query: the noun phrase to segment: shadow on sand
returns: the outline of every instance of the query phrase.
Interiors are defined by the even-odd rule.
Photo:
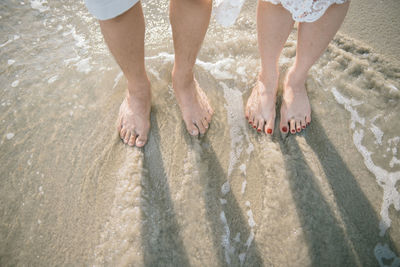
[[[242,252],[246,255],[242,266],[264,266],[263,258],[260,253],[255,240],[254,239],[248,249],[245,243],[252,232],[248,224],[247,219],[244,215],[234,195],[230,192],[225,195],[221,194],[221,186],[226,182],[228,178],[213,148],[209,139],[205,135],[200,141],[189,137],[186,133],[185,140],[190,149],[197,150],[193,146],[201,146],[200,159],[196,164],[201,167],[200,176],[203,187],[207,218],[211,224],[213,235],[213,244],[217,255],[218,261],[217,266],[241,266],[239,256]],[[223,244],[223,236],[228,239],[230,246],[235,249],[227,255]],[[227,235],[226,229],[221,219],[223,211],[229,228],[229,234]],[[240,242],[233,240],[238,233],[240,233]],[[222,205],[220,199],[225,199],[227,203]],[[226,263],[230,260],[230,264]],[[205,143],[205,146],[200,145]]]
[[[153,111],[151,118],[152,130],[150,134],[148,143],[145,147],[144,155],[144,169],[149,171],[142,181],[142,198],[141,202],[143,219],[141,232],[145,266],[190,266],[189,260],[180,233],[180,229],[175,214],[174,208],[169,189],[168,181],[160,148],[160,138],[156,112]]]
[[[314,115],[312,125],[305,135],[305,139],[318,157],[332,190],[340,214],[336,215],[321,192],[316,178],[308,164],[295,138],[290,135],[284,142],[280,142],[281,149],[285,156],[285,165],[289,182],[298,213],[308,245],[312,266],[376,266],[377,262],[374,256],[374,248],[378,242],[387,242],[393,251],[395,247],[389,237],[379,237],[379,221],[375,212],[350,171],[325,133],[317,118]],[[339,224],[338,215],[344,224],[344,228]]]

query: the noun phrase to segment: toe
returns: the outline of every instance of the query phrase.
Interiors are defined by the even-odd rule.
[[[289,123],[290,125],[290,130],[292,134],[295,134],[296,132],[296,125],[295,125],[296,123],[294,119],[291,119]]]
[[[274,126],[274,120],[270,119],[272,120],[268,120],[265,127],[265,133],[268,134],[272,135]],[[286,130],[285,132],[287,132],[287,127]]]
[[[264,129],[265,121],[262,119],[260,119],[258,123],[257,132],[262,132]]]
[[[199,130],[200,134],[204,134],[206,131],[206,129],[203,125],[202,121],[199,121],[195,123],[195,124]]]
[[[253,122],[252,126],[255,130],[258,126],[259,121],[256,117]]]
[[[186,123],[187,131],[188,131],[190,135],[195,136],[197,136],[199,133],[199,131],[197,127],[192,123]]]
[[[205,129],[208,129],[209,127],[209,123],[207,119],[208,118],[204,118],[202,121],[202,124]]]
[[[126,128],[122,128],[122,130],[120,132],[120,137],[123,141],[125,137],[127,131]]]
[[[302,129],[305,129],[307,125],[306,120],[307,119],[305,119],[301,121],[301,125]]]
[[[288,120],[286,114],[285,107],[282,103],[280,114],[281,112],[280,121],[280,131],[284,134],[286,134],[288,131],[289,130],[288,125]]]
[[[301,121],[300,120],[296,120],[296,128],[297,132],[300,132],[302,128],[301,123]]]
[[[128,143],[131,136],[131,131],[127,131],[125,136],[124,139],[124,143],[127,144]]]
[[[306,118],[306,123],[308,126],[311,122],[311,115],[307,115]]]
[[[128,145],[130,146],[134,146],[136,138],[137,137],[133,134],[132,133],[129,139]]]
[[[147,142],[147,135],[139,135],[136,139],[136,146],[139,147],[143,147]]]

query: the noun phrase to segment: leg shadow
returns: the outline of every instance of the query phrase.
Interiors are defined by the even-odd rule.
[[[346,225],[346,230],[356,252],[363,266],[377,265],[377,261],[374,258],[374,248],[378,242],[386,242],[392,250],[398,255],[395,245],[388,234],[384,237],[379,237],[379,220],[369,201],[358,184],[354,176],[343,161],[339,154],[326,135],[318,119],[314,115],[311,129],[305,137],[308,144],[314,151],[318,157],[328,181],[331,186],[342,218]],[[370,259],[373,258],[373,263]]]
[[[213,242],[214,248],[217,254],[218,262],[218,266],[241,266],[239,255],[246,252],[243,263],[244,266],[264,266],[263,259],[254,239],[248,249],[245,243],[251,234],[251,230],[248,224],[247,219],[243,214],[241,209],[234,195],[231,191],[224,195],[221,192],[221,187],[227,180],[227,175],[224,171],[212,146],[207,136],[204,136],[202,141],[196,140],[185,134],[185,141],[191,150],[195,146],[202,142],[208,145],[201,147],[200,162],[197,163],[200,168],[200,178],[204,188],[204,194],[207,218],[211,223],[213,235]],[[229,260],[227,259],[225,246],[235,249],[228,256]],[[229,229],[224,228],[222,217],[225,217]],[[240,233],[240,241],[234,240],[238,233]],[[225,199],[227,204],[221,204],[221,199]]]
[[[147,172],[142,181],[142,201],[142,213],[143,219],[141,232],[144,254],[144,260],[145,266],[191,266],[182,240],[180,236],[180,228],[176,218],[168,184],[168,178],[165,172],[164,164],[160,148],[160,138],[155,109],[154,107],[151,118],[152,129],[150,134],[148,143],[144,149],[144,167]]]
[[[332,211],[329,205],[325,199],[316,182],[316,178],[305,160],[298,144],[295,138],[289,137],[284,142],[280,142],[281,149],[284,154],[285,164],[287,175],[298,215],[307,244],[312,266],[355,266],[360,265],[351,248],[351,244],[347,241],[345,231],[341,228]]]

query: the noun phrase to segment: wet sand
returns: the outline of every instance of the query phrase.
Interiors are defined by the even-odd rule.
[[[398,157],[400,138],[399,106],[400,70],[388,54],[380,53],[372,41],[352,39],[343,28],[310,72],[307,86],[313,112],[311,126],[303,133],[283,138],[277,130],[271,138],[257,133],[249,127],[243,115],[244,104],[256,79],[259,61],[255,27],[255,3],[247,1],[234,27],[224,28],[212,21],[196,65],[196,76],[216,111],[209,132],[200,139],[190,137],[186,132],[172,91],[170,73],[174,62],[167,1],[143,1],[147,25],[146,42],[146,66],[152,83],[153,101],[149,142],[144,149],[130,148],[121,143],[115,129],[118,108],[123,98],[126,82],[103,42],[98,26],[82,4],[74,2],[57,3],[6,1],[0,12],[1,85],[0,122],[0,266],[26,265],[41,266],[69,265],[127,266],[399,266],[400,234],[400,161]],[[296,41],[295,28],[285,47],[280,61],[282,75],[294,60]],[[350,12],[355,12],[358,2],[354,0]]]

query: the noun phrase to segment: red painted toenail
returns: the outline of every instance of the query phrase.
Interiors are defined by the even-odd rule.
[[[254,124],[253,127],[255,130],[257,128]]]
[[[282,129],[283,132],[287,132],[287,127],[285,125]]]
[[[310,122],[307,122],[307,125],[310,125]]]
[[[300,132],[301,130],[301,128],[297,128],[297,132]]]
[[[305,129],[307,127],[303,125],[302,128]]]
[[[257,129],[257,132],[261,132],[261,129]]]
[[[297,132],[293,129],[290,131],[293,133]]]
[[[268,134],[272,134],[272,129],[268,128],[267,131]]]

